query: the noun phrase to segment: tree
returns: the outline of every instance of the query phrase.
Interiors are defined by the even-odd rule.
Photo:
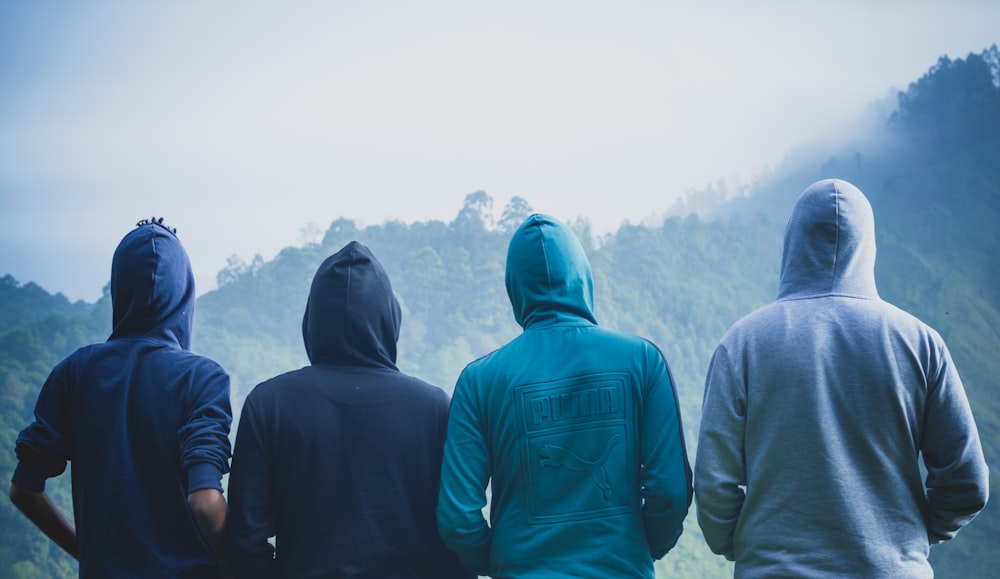
[[[505,206],[502,212],[498,225],[501,231],[508,234],[512,234],[533,212],[532,208],[524,198],[515,195]]]
[[[466,195],[462,208],[459,212],[454,221],[453,226],[462,231],[476,230],[481,229],[490,229],[493,225],[493,199],[484,190],[479,190]]]

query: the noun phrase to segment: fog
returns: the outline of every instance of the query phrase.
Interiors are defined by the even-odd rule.
[[[85,2],[59,6],[25,2],[0,3],[0,271],[75,299],[95,300],[109,277],[111,254],[117,242],[139,218],[162,214],[177,229],[192,258],[200,294],[211,289],[229,255],[270,257],[283,247],[312,240],[340,215],[371,225],[386,220],[452,220],[467,193],[483,189],[495,199],[497,214],[512,196],[525,197],[534,208],[563,218],[586,217],[598,234],[661,214],[684,193],[721,178],[742,183],[773,166],[797,144],[836,137],[871,105],[918,78],[942,55],[959,58],[995,43],[1000,4],[986,1],[710,2],[513,2],[499,3],[444,2],[301,2],[293,6],[259,2]]]

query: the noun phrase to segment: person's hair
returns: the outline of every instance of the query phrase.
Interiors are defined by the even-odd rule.
[[[140,227],[146,225],[157,225],[164,228],[171,233],[175,235],[177,234],[176,228],[170,226],[164,223],[164,217],[157,217],[153,216],[148,219],[142,219],[136,223],[136,227]]]

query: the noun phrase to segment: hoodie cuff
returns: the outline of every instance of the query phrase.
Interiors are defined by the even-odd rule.
[[[214,489],[222,491],[222,487],[221,483],[222,473],[218,467],[209,462],[198,462],[189,466],[187,472],[187,492],[190,493],[198,490],[207,489]]]
[[[20,488],[37,493],[43,492],[45,488],[46,477],[37,474],[22,462],[19,462],[12,477],[12,483]]]

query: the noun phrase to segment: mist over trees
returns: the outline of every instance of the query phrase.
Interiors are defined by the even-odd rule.
[[[1000,53],[995,46],[962,59],[941,58],[926,74],[897,95],[895,105],[875,129],[856,136],[840,135],[814,147],[737,192],[721,192],[696,215],[672,216],[658,225],[624,225],[612,234],[595,237],[584,219],[569,222],[583,242],[593,267],[597,318],[601,325],[645,336],[661,346],[676,377],[689,451],[693,459],[705,369],[718,340],[733,321],[771,300],[776,294],[784,221],[797,195],[818,178],[837,177],[852,181],[870,197],[875,213],[878,241],[877,282],[882,296],[930,323],[946,338],[966,386],[992,471],[1000,465],[1000,399],[995,395],[1000,346],[1000,141]],[[270,262],[257,257],[248,264],[234,257],[218,275],[219,288],[198,298],[193,349],[216,359],[231,373],[235,412],[255,383],[307,364],[300,325],[312,277],[320,262],[352,239],[367,244],[386,267],[404,312],[398,353],[400,368],[450,391],[462,367],[518,334],[504,286],[504,262],[509,235],[531,211],[530,200],[515,198],[499,209],[485,191],[468,194],[452,221],[388,222],[363,228],[346,216],[334,219],[319,242],[284,249]],[[80,345],[105,339],[110,332],[110,299],[107,293],[93,305],[69,301],[6,275],[0,282],[0,472],[9,479],[16,462],[12,452],[18,431],[30,422],[35,397],[51,366]],[[76,566],[5,501],[0,501],[0,575],[15,577],[74,577]],[[1000,564],[994,541],[1000,532],[1000,508],[992,504],[954,541],[931,550],[937,577],[990,576]],[[705,548],[692,512],[679,546],[656,566],[659,574],[686,577],[727,577],[733,568]],[[62,476],[47,487],[69,512],[68,476]],[[991,491],[1000,491],[994,476]]]

